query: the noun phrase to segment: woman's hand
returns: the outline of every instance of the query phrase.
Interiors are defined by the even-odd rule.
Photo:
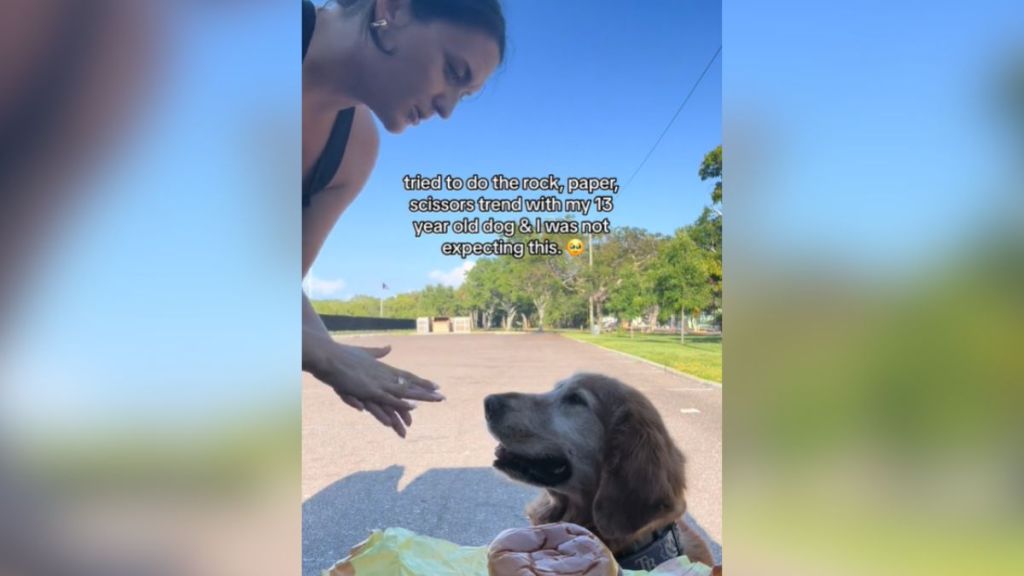
[[[331,386],[345,403],[361,411],[367,411],[383,424],[394,429],[400,437],[405,437],[406,427],[412,424],[411,411],[415,406],[408,400],[440,401],[445,399],[438,391],[436,385],[411,373],[392,367],[378,360],[390,352],[390,347],[374,348],[365,348],[341,344],[334,341],[303,292],[303,311],[302,368],[323,382]]]
[[[408,400],[439,401],[444,400],[436,385],[411,373],[392,367],[378,360],[390,352],[390,347],[374,348],[364,348],[320,340],[318,353],[313,356],[316,360],[306,368],[318,379],[331,386],[343,401],[356,409],[369,412],[381,423],[394,429],[400,437],[405,437],[406,427],[412,424],[411,411],[415,406]]]

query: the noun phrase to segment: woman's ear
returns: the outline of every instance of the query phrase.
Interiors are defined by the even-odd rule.
[[[606,432],[601,473],[592,511],[595,526],[603,540],[627,539],[646,528],[667,524],[681,516],[685,512],[684,489],[683,454],[675,447],[654,407],[647,401],[630,398],[612,413]]]
[[[393,55],[397,45],[395,34],[413,20],[409,0],[374,0],[374,5],[371,10],[370,28],[369,32],[377,48],[386,54]]]
[[[374,15],[372,21],[378,21],[382,19],[387,20],[386,28],[400,27],[407,25],[412,19],[410,0],[375,0]]]

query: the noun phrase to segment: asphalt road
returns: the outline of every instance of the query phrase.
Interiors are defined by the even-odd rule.
[[[342,558],[374,528],[401,527],[464,545],[484,545],[505,528],[528,525],[523,510],[537,489],[511,482],[491,468],[495,443],[486,430],[482,400],[487,394],[512,391],[535,392],[549,391],[555,382],[578,371],[601,372],[617,378],[644,392],[660,411],[671,434],[687,457],[689,520],[705,531],[719,559],[722,530],[722,394],[721,389],[591,345],[552,334],[474,334],[470,335],[408,335],[351,337],[343,341],[365,346],[393,345],[387,362],[437,382],[448,400],[439,404],[422,403],[413,413],[413,425],[404,441],[369,415],[349,408],[326,385],[303,375],[303,576],[316,576]]]

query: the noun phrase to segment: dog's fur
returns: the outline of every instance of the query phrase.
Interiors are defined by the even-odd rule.
[[[512,393],[488,396],[484,403],[489,430],[499,442],[494,466],[515,479],[546,489],[526,510],[533,525],[555,522],[572,522],[591,529],[617,555],[651,539],[654,532],[676,521],[683,535],[684,553],[692,560],[713,566],[713,558],[705,541],[681,520],[686,510],[685,496],[684,457],[671,439],[657,410],[640,392],[612,378],[595,374],[578,374],[557,384],[553,391],[536,395]]]

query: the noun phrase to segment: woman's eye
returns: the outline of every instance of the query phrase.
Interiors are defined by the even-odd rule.
[[[450,63],[447,66],[447,72],[449,77],[454,83],[458,84],[462,84],[465,80],[465,75],[459,72],[455,67],[455,66]]]

